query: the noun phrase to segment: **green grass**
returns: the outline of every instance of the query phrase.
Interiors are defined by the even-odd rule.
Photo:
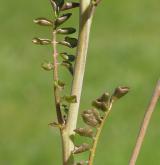
[[[104,0],[98,8],[96,12],[92,29],[86,71],[82,96],[81,111],[90,107],[90,102],[104,91],[112,91],[116,86],[123,85],[127,85],[131,87],[131,92],[121,100],[115,104],[113,111],[103,131],[98,147],[95,164],[106,165],[127,165],[135,140],[140,123],[157,79],[159,78],[160,44],[159,45],[160,23],[159,19],[160,15],[160,2],[156,0],[129,1],[125,0],[120,1],[114,0],[105,1]],[[0,1],[1,8],[0,15],[1,25],[0,38],[0,144],[0,164],[5,165],[48,165],[52,164],[57,165],[61,164],[61,148],[60,144],[59,131],[48,127],[48,123],[56,119],[53,100],[52,89],[52,74],[44,72],[40,67],[41,62],[46,59],[50,59],[51,48],[35,46],[31,43],[31,39],[38,36],[45,37],[50,36],[49,29],[36,26],[32,23],[33,19],[41,16],[52,17],[52,11],[48,1],[23,1],[17,0],[15,1]],[[138,160],[137,165],[155,165],[160,164],[160,152],[159,148],[160,144],[159,118],[160,112],[158,111],[160,105],[158,105],[152,119],[144,144],[142,151]],[[78,22],[77,11],[75,15],[67,24],[72,26]],[[69,84],[71,77],[65,70],[62,75]],[[78,138],[78,143],[82,140]],[[81,157],[79,158],[85,158],[86,155]]]

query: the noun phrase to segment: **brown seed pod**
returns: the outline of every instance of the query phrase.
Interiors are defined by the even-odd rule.
[[[75,149],[71,152],[74,154],[78,154],[89,150],[90,149],[90,145],[86,143],[83,143],[82,145],[75,147]]]
[[[90,137],[90,138],[94,137],[94,133],[92,129],[90,128],[78,128],[73,131],[75,132],[81,136]]]
[[[103,111],[107,111],[108,109],[108,105],[104,102],[100,102],[96,100],[95,99],[92,103],[92,107],[93,106],[98,109]]]
[[[112,99],[115,100],[120,98],[127,94],[129,91],[129,87],[117,87],[114,92],[112,96]]]

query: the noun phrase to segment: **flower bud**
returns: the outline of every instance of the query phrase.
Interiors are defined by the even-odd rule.
[[[89,150],[90,149],[90,145],[85,143],[84,143],[81,145],[76,147],[72,152],[74,154],[78,154]]]
[[[35,23],[42,26],[53,26],[53,22],[45,18],[38,18],[34,20],[34,24]]]

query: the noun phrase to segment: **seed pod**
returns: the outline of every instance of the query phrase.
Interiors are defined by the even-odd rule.
[[[77,97],[74,95],[70,96],[63,96],[62,99],[69,103],[76,103],[77,101]]]
[[[42,45],[46,45],[51,44],[51,40],[47,39],[35,38],[31,41],[35,44]]]
[[[81,145],[76,147],[72,152],[74,154],[78,154],[89,150],[90,149],[90,145],[85,143],[84,143]]]
[[[34,20],[34,24],[35,23],[42,26],[53,26],[53,22],[45,18],[38,18]]]
[[[78,42],[78,40],[76,38],[66,37],[65,38],[63,41],[57,42],[60,44],[66,46],[70,48],[75,48],[77,46]]]
[[[44,70],[49,71],[53,69],[53,64],[52,64],[49,62],[45,62],[41,64],[41,66]]]
[[[108,105],[103,102],[100,102],[96,100],[92,102],[92,106],[93,106],[98,109],[103,111],[107,111],[108,107]]]
[[[66,34],[64,35],[72,34],[76,32],[76,29],[74,28],[69,27],[71,28],[63,28],[57,29],[57,34]]]
[[[90,138],[94,137],[94,133],[92,129],[90,128],[78,128],[73,131],[75,132],[81,136],[90,137]]]
[[[57,14],[58,14],[60,9],[64,4],[64,0],[50,0],[52,7],[56,15]]]
[[[109,93],[104,93],[104,95],[103,93],[101,97],[97,99],[97,101],[102,102],[108,103],[110,99],[110,97]]]
[[[71,17],[72,13],[68,13],[64,14],[56,19],[54,23],[55,26],[57,27],[64,23],[66,21]]]
[[[54,82],[54,86],[59,88],[60,89],[64,89],[65,83],[59,80],[58,80]]]
[[[73,55],[69,55],[65,52],[61,53],[60,52],[60,56],[66,61],[72,62],[75,61],[75,56]]]
[[[127,87],[117,87],[114,92],[112,96],[112,99],[115,100],[120,98],[127,94],[129,92],[129,88]]]
[[[72,76],[73,74],[73,68],[72,63],[71,63],[68,61],[64,61],[60,64],[66,67],[71,74]]]
[[[80,3],[74,2],[68,2],[64,3],[64,4],[60,10],[62,11],[72,9],[80,6]]]
[[[99,123],[101,123],[102,120],[100,114],[99,113],[96,109],[92,109],[93,113],[94,116]]]
[[[85,110],[82,114],[83,121],[88,125],[93,126],[91,127],[95,127],[99,125],[99,121],[97,120],[93,114],[94,113],[90,114],[85,113]]]

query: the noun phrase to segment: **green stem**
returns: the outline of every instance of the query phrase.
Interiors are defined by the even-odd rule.
[[[93,163],[96,151],[97,146],[100,136],[101,133],[103,128],[104,124],[106,121],[111,111],[112,106],[113,102],[112,102],[108,110],[105,114],[104,118],[101,123],[99,127],[97,129],[96,135],[94,139],[93,146],[92,145],[91,151],[89,157],[88,165],[93,165]]]

